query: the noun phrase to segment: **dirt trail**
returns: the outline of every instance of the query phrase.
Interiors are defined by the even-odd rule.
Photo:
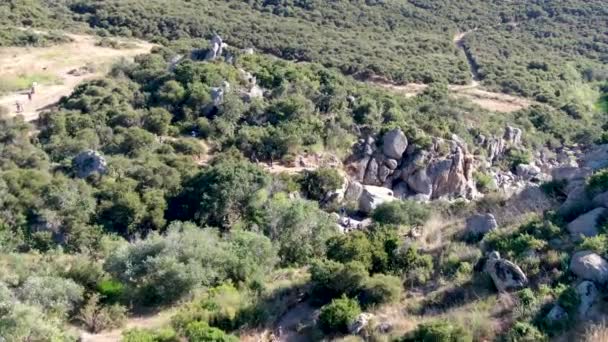
[[[464,40],[467,35],[476,29],[458,33],[453,37],[453,41],[456,47],[463,50],[469,64],[472,81],[466,85],[449,85],[449,89],[453,96],[468,99],[474,103],[485,109],[496,112],[507,113],[526,108],[534,102],[525,98],[496,92],[492,92],[481,89],[480,76],[472,56],[468,53],[464,47]],[[388,89],[407,97],[412,97],[417,95],[424,91],[428,86],[427,84],[413,83],[402,85],[397,85],[382,79],[372,79],[367,82],[383,88]]]
[[[27,121],[35,120],[41,111],[52,106],[63,96],[69,95],[76,86],[83,81],[101,76],[105,73],[112,63],[122,58],[131,59],[137,55],[150,52],[154,45],[143,41],[128,41],[132,47],[119,49],[97,46],[95,44],[99,38],[85,35],[67,34],[73,41],[69,43],[42,48],[24,47],[14,47],[0,48],[0,80],[4,77],[18,77],[39,74],[50,75],[57,79],[59,84],[39,84],[30,102],[26,91],[16,92],[0,97],[0,106],[4,107],[9,110],[10,115],[16,115],[16,102],[22,103],[23,108],[22,114]],[[70,71],[77,70],[86,67],[93,72],[82,72],[71,75]]]
[[[172,309],[158,313],[133,317],[128,319],[124,327],[117,329],[94,334],[89,333],[77,327],[73,327],[74,331],[79,334],[81,342],[115,342],[120,341],[123,331],[136,328],[141,329],[156,329],[161,328],[170,324],[170,319],[174,312]]]

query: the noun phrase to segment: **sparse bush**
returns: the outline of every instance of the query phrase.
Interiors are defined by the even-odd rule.
[[[361,291],[358,297],[359,301],[363,307],[366,307],[394,302],[400,298],[402,291],[402,287],[401,280],[398,278],[393,276],[381,274],[376,274],[365,281],[362,286]]]
[[[528,323],[524,322],[516,322],[510,330],[503,337],[504,342],[544,342],[548,340],[546,336],[534,326]]]
[[[541,184],[541,188],[546,195],[557,200],[562,201],[567,198],[566,187],[568,183],[567,180],[554,180]]]
[[[418,325],[414,331],[408,335],[404,336],[401,340],[403,342],[472,342],[472,338],[469,332],[462,327],[453,323],[444,321],[436,321],[432,322],[424,323]]]
[[[476,172],[474,173],[474,177],[476,184],[477,190],[481,192],[482,193],[486,194],[492,191],[496,190],[496,185],[494,180],[491,175],[484,173],[480,172]]]
[[[323,200],[330,191],[336,190],[342,187],[344,179],[336,169],[332,168],[319,168],[313,171],[308,171],[304,173],[300,182],[302,190],[307,197],[318,201]]]
[[[127,330],[122,333],[122,342],[177,342],[181,341],[180,339],[174,331],[170,329],[153,330],[143,329],[138,329],[136,328]]]
[[[423,225],[430,217],[430,209],[424,204],[413,201],[392,201],[380,205],[373,211],[372,216],[373,220],[381,224],[393,225],[416,226]]]
[[[356,300],[350,299],[345,296],[341,298],[335,299],[329,304],[322,307],[319,315],[318,322],[319,326],[324,333],[334,333],[339,332],[344,333],[348,333],[348,326],[352,324],[361,312],[359,305]]]
[[[117,328],[123,325],[126,320],[126,313],[127,311],[125,307],[115,304],[108,306],[100,306],[100,298],[98,294],[92,294],[81,309],[77,317],[87,328],[91,333],[97,333],[103,330],[113,328]]]
[[[211,327],[207,324],[203,322],[192,322],[186,326],[185,331],[185,335],[189,342],[236,342],[240,340],[233,335],[229,335],[220,329]]]
[[[608,190],[608,169],[604,169],[597,172],[587,179],[587,191],[594,194],[600,193],[604,192]]]

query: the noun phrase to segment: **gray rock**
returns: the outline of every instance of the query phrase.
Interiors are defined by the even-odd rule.
[[[345,201],[350,202],[358,202],[361,195],[363,191],[363,185],[360,183],[356,181],[352,180],[350,180],[346,189],[344,196]]]
[[[551,173],[553,180],[559,181],[566,180],[570,181],[571,180],[583,179],[591,175],[592,173],[591,169],[568,166],[560,167],[551,169]]]
[[[364,184],[375,185],[379,185],[378,173],[379,169],[379,164],[377,160],[377,159],[372,157],[369,162],[366,169],[364,179],[363,177],[363,182]]]
[[[373,315],[368,313],[361,313],[356,319],[348,328],[350,334],[356,335],[360,333],[367,325],[369,322],[373,317]]]
[[[510,290],[523,288],[528,285],[528,280],[526,276],[523,272],[520,267],[510,261],[500,258],[500,254],[497,252],[491,252],[489,255],[483,270],[489,274],[499,292],[504,292]]]
[[[593,205],[599,207],[608,207],[608,190],[607,192],[601,193],[592,198],[592,203]]]
[[[390,202],[396,200],[391,189],[375,186],[365,185],[361,196],[359,200],[359,210],[365,213],[370,213],[378,206],[383,203]]]
[[[563,204],[559,207],[558,212],[560,214],[566,214],[570,212],[574,209],[587,206],[590,202],[586,189],[585,182],[574,182],[569,184],[566,190],[567,192],[567,197]]]
[[[93,174],[97,174],[102,175],[107,173],[107,163],[105,159],[99,152],[91,150],[86,150],[76,155],[72,161],[75,173],[78,178],[86,178]]]
[[[508,142],[513,145],[518,145],[521,143],[522,131],[521,129],[510,126],[507,126],[505,130],[504,139]]]
[[[539,177],[541,173],[541,169],[534,165],[526,164],[519,164],[516,168],[516,174],[520,177],[526,180],[531,180]]]
[[[402,158],[402,156],[406,149],[408,145],[407,139],[405,135],[401,130],[397,129],[393,129],[385,134],[383,138],[383,152],[387,157],[398,160]]]
[[[585,280],[578,284],[575,289],[580,299],[580,304],[578,308],[578,314],[582,317],[588,316],[593,306],[596,302],[599,296],[599,292],[596,286],[593,282]]]
[[[388,177],[392,174],[392,170],[385,165],[385,164],[381,165],[380,166],[378,172],[378,179],[380,183],[385,183]]]
[[[570,264],[570,271],[581,279],[592,281],[598,284],[605,284],[608,280],[608,262],[597,254],[591,251],[578,251],[572,256]]]
[[[407,179],[407,183],[410,189],[414,190],[418,194],[431,195],[433,188],[432,181],[427,174],[426,169],[420,169]]]
[[[222,104],[224,100],[224,89],[220,87],[214,87],[212,88],[211,89],[211,95],[213,106],[218,106]]]
[[[583,156],[583,166],[589,168],[593,171],[596,171],[600,169],[608,167],[608,144],[604,145],[594,146],[592,149]]]
[[[559,305],[554,305],[553,307],[546,316],[547,320],[555,322],[564,320],[568,318],[568,315],[566,311]]]
[[[394,170],[398,167],[398,161],[394,159],[386,159],[385,162],[385,164],[389,169]]]
[[[575,240],[581,239],[581,237],[592,237],[598,235],[598,220],[606,214],[607,210],[601,207],[592,210],[580,216],[568,224],[567,228],[570,233]]]
[[[400,199],[404,199],[411,195],[413,195],[412,194],[406,182],[402,181],[400,181],[393,187],[394,195],[396,198]]]
[[[218,58],[218,57],[222,55],[224,44],[222,38],[218,35],[216,34],[215,33],[210,42],[210,48],[205,58],[207,60],[214,60]]]
[[[466,221],[466,231],[467,235],[477,237],[482,236],[489,232],[498,228],[498,225],[493,214],[488,213],[486,214],[480,214],[469,217]]]

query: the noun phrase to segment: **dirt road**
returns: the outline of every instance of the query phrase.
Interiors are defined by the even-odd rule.
[[[4,77],[25,77],[29,75],[40,74],[53,75],[57,80],[56,84],[41,84],[37,86],[31,100],[28,100],[27,91],[23,90],[0,97],[0,106],[5,107],[11,115],[16,115],[16,103],[19,102],[23,107],[22,114],[27,121],[35,120],[41,111],[53,105],[63,96],[69,95],[76,86],[83,81],[103,75],[113,63],[123,58],[130,59],[137,55],[150,52],[154,45],[143,41],[129,41],[131,48],[117,49],[94,45],[99,38],[85,35],[67,34],[72,38],[73,42],[42,48],[30,48],[14,47],[0,48],[0,81]],[[69,72],[83,68],[91,70],[88,72],[78,72],[73,75]]]

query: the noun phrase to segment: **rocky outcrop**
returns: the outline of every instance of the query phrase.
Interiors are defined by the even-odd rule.
[[[554,305],[545,318],[549,321],[553,322],[557,322],[565,320],[568,318],[568,313],[559,305]]]
[[[516,168],[516,175],[522,178],[522,179],[530,181],[530,180],[534,180],[539,181],[541,177],[541,170],[538,166],[529,164],[519,164]]]
[[[503,292],[522,288],[528,285],[528,280],[526,276],[523,272],[520,267],[510,261],[500,258],[500,254],[497,252],[493,252],[489,255],[483,270],[489,274],[499,292]]]
[[[72,159],[72,164],[76,177],[81,178],[86,178],[94,174],[102,175],[107,173],[107,163],[105,159],[99,152],[91,150],[88,150],[81,152]]]
[[[608,262],[597,254],[591,251],[578,251],[572,256],[570,264],[570,271],[581,279],[592,281],[598,284],[605,284],[608,280]]]
[[[368,214],[372,212],[376,207],[383,203],[390,202],[397,199],[393,196],[393,191],[390,189],[382,187],[373,186],[365,185],[363,189],[362,193],[359,199],[359,209],[360,211]]]
[[[605,216],[608,211],[604,208],[600,207],[592,210],[580,216],[568,224],[567,228],[570,233],[575,240],[579,240],[583,237],[592,237],[598,235],[598,222],[601,218]]]
[[[498,225],[493,214],[488,213],[486,214],[479,214],[469,217],[466,221],[466,225],[465,232],[467,236],[472,237],[479,237],[484,235],[489,232],[498,228]]]
[[[344,196],[344,200],[348,202],[358,202],[363,192],[363,186],[362,184],[358,182],[353,180],[349,180],[346,189]]]
[[[474,158],[468,151],[465,144],[455,136],[450,140],[435,138],[431,147],[423,149],[414,145],[408,145],[405,135],[399,129],[388,132],[383,138],[382,149],[378,149],[372,137],[360,141],[355,154],[349,162],[351,176],[365,185],[383,186],[395,190],[399,198],[425,200],[443,198],[474,198],[476,194],[475,182],[472,175]]]
[[[384,155],[388,157],[396,160],[400,159],[408,146],[408,142],[406,137],[404,133],[399,129],[393,129],[385,134],[383,137],[383,151]]]
[[[223,52],[224,44],[224,43],[222,39],[219,35],[216,34],[215,33],[210,42],[210,48],[207,53],[205,57],[206,60],[214,60],[221,56]]]
[[[575,289],[576,293],[579,295],[580,303],[578,309],[578,315],[584,318],[589,316],[599,296],[599,292],[596,286],[593,282],[589,281],[583,281],[577,285]]]

